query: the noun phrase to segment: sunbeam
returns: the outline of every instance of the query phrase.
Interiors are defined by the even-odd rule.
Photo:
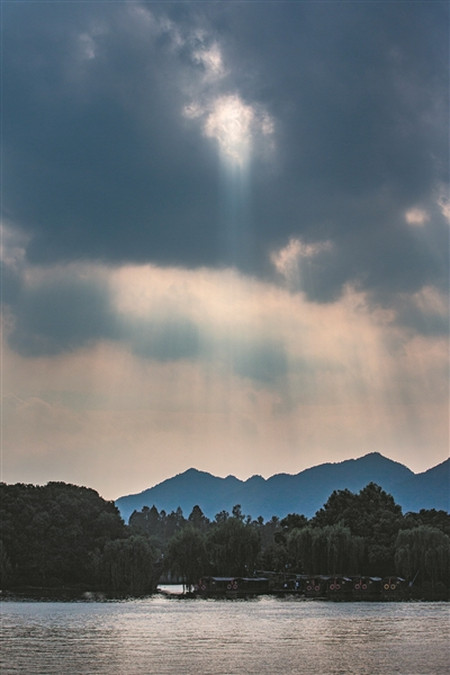
[[[2,3],[2,266],[3,389],[2,426],[4,481],[74,481],[100,489],[107,498],[137,491],[191,467],[241,478],[257,473],[297,472],[319,462],[337,461],[375,450],[420,471],[448,456],[448,8],[439,3],[365,3],[187,2]]]

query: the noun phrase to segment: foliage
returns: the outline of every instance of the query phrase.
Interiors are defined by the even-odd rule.
[[[317,528],[308,526],[301,529],[295,528],[289,532],[287,539],[289,558],[293,571],[311,574],[353,574],[359,572],[364,552],[364,542],[363,538],[352,535],[348,527],[338,524]]]
[[[145,505],[140,512],[134,511],[129,520],[129,525],[132,532],[138,534],[143,534],[152,538],[156,546],[165,550],[170,539],[184,528],[187,522],[180,507],[168,514],[162,509],[160,513],[154,505],[150,508]],[[196,510],[192,518],[201,518],[203,515],[199,509],[200,515]]]
[[[391,521],[398,520],[402,517],[401,507],[395,503],[394,499],[379,486],[374,483],[370,483],[357,494],[352,493],[348,490],[342,490],[334,491],[322,509],[318,511],[312,521],[312,525],[321,527],[336,524],[340,522],[347,526],[354,535],[368,537],[372,537],[381,519],[387,519]]]
[[[210,522],[208,518],[204,515],[201,509],[197,504],[193,508],[191,513],[188,518],[188,522],[191,523],[194,528],[203,532],[206,531]]]
[[[166,558],[166,569],[181,580],[190,583],[205,573],[228,576],[246,576],[255,569],[270,570],[280,573],[290,572],[316,574],[362,574],[372,576],[387,576],[398,573],[410,578],[412,566],[405,568],[405,553],[399,553],[398,548],[405,541],[398,537],[400,531],[413,529],[428,523],[443,535],[450,529],[450,516],[443,511],[423,510],[419,514],[409,513],[404,516],[392,497],[376,484],[370,483],[357,494],[344,490],[333,492],[323,508],[309,521],[304,515],[291,513],[281,520],[275,516],[266,522],[261,516],[253,520],[243,514],[240,505],[234,505],[231,514],[224,510],[218,513],[212,523],[204,516],[199,506],[195,506],[187,520],[175,512],[169,515],[178,522],[177,533],[185,532],[184,536],[176,534],[173,545],[166,522],[169,516],[153,507],[134,514],[129,521],[133,528],[145,518],[145,531],[149,537],[159,536],[163,551],[172,551]],[[428,552],[427,565],[422,565],[421,577],[423,583],[436,579],[435,583],[448,584],[448,577],[438,571]],[[203,534],[207,552],[206,564],[201,554],[195,554],[196,547],[202,548],[197,542],[189,552],[188,539],[194,536],[194,532]],[[436,554],[444,566],[441,548]],[[421,546],[430,546],[423,538]]]
[[[173,536],[168,545],[167,558],[167,565],[171,572],[178,576],[186,587],[190,587],[195,584],[198,580],[208,569],[208,560],[205,535],[197,528],[190,524],[187,527],[181,530]]]
[[[364,542],[364,554],[359,550],[359,572],[363,574],[384,576],[390,574],[394,568],[395,540],[403,521],[401,507],[395,503],[394,499],[379,486],[374,483],[370,483],[357,494],[352,493],[348,490],[334,491],[322,509],[319,510],[311,521],[313,526],[322,528],[331,525],[341,524],[348,528],[352,536],[362,538]]]
[[[357,494],[344,490],[335,491],[311,520],[300,514],[291,513],[281,520],[275,516],[266,522],[261,516],[254,520],[244,514],[239,503],[229,511],[220,511],[212,522],[203,513],[199,505],[194,506],[187,520],[179,508],[168,514],[152,505],[132,514],[129,526],[125,526],[114,504],[103,500],[94,490],[61,483],[50,483],[43,487],[22,484],[10,485],[0,484],[0,570],[2,587],[76,585],[117,593],[138,595],[153,591],[162,573],[191,587],[204,574],[224,576],[249,576],[256,570],[271,570],[278,573],[337,574],[380,576],[398,574],[414,581],[414,589],[428,597],[448,597],[449,580],[450,516],[445,511],[425,510],[404,515],[392,497],[372,482]]]
[[[292,513],[290,513],[280,521],[280,525],[284,530],[288,532],[295,528],[300,529],[308,524],[307,518],[303,515]]]
[[[158,556],[157,552],[145,536],[133,535],[125,539],[119,539],[108,541],[105,546],[100,562],[100,570],[99,585],[114,592],[133,595],[141,595],[153,592],[158,582],[161,570],[157,560]]]
[[[448,585],[450,573],[450,537],[439,529],[426,525],[421,525],[415,528],[399,531],[396,541],[395,561],[398,569],[405,577],[412,578],[417,574],[423,579],[431,580],[432,585],[440,581]]]
[[[417,513],[412,513],[410,512],[405,515],[404,521],[402,527],[407,528],[417,527],[421,525],[427,525],[436,528],[450,536],[450,514],[445,511],[432,509],[428,510],[422,509]]]
[[[214,574],[223,575],[248,576],[254,571],[260,548],[260,541],[257,530],[252,526],[251,522],[245,522],[239,504],[233,508],[233,516],[231,517],[225,512],[218,514],[208,533],[207,544],[210,555],[211,569]]]
[[[140,562],[124,524],[114,503],[106,501],[93,490],[59,482],[52,482],[44,486],[18,484],[12,485],[0,484],[0,567],[3,587],[79,585],[107,590],[125,590],[133,593],[138,584],[133,580],[131,586],[113,581],[118,576],[104,574],[106,561],[111,558],[110,550],[130,549],[129,557],[133,559],[138,568]],[[147,548],[149,542],[142,540]]]

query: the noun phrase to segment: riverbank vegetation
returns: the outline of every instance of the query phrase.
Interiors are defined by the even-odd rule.
[[[186,519],[181,509],[168,513],[153,506],[132,513],[128,526],[124,524],[114,503],[103,500],[94,490],[61,483],[50,483],[45,486],[0,484],[0,568],[2,589],[28,586],[53,587],[69,585],[108,593],[138,595],[152,592],[160,579],[181,582],[190,587],[203,575],[232,576],[250,576],[257,570],[269,570],[282,574],[337,574],[377,576],[396,574],[411,582],[411,597],[433,599],[449,599],[450,515],[443,511],[428,510],[404,514],[391,496],[372,482],[357,494],[344,490],[334,491],[324,506],[309,520],[301,514],[288,514],[282,520],[274,516],[269,521],[244,515],[237,504],[230,513],[223,511],[210,521],[196,505]]]
[[[0,568],[2,589],[12,589],[36,587],[45,588],[70,588],[81,591],[89,589],[115,594],[130,594],[137,595],[152,592],[158,582],[161,571],[160,553],[150,544],[148,537],[135,534],[124,523],[114,503],[103,500],[94,490],[58,482],[53,482],[43,486],[19,484],[12,485],[0,484]]]

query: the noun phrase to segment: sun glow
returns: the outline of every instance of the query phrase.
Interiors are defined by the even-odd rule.
[[[236,93],[220,96],[207,103],[192,103],[184,108],[183,113],[185,117],[193,119],[200,118],[204,135],[215,140],[218,145],[221,157],[224,161],[243,168],[249,161],[251,152],[255,149],[259,139],[270,136],[274,130],[273,120],[263,109],[256,105],[246,104]]]
[[[251,128],[254,121],[255,113],[251,106],[246,105],[236,96],[226,96],[217,100],[213,110],[208,116],[205,123],[205,133],[208,137],[215,138],[218,142],[221,153],[227,158],[241,165],[248,160],[251,142]]]

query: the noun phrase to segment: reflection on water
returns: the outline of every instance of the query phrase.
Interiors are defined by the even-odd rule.
[[[429,675],[448,673],[449,604],[443,603],[333,603],[264,597],[249,601],[182,599],[175,597],[156,596],[148,599],[123,602],[59,603],[5,602],[1,604],[2,632],[0,673],[114,674],[205,674],[295,673],[376,675],[381,674]]]

